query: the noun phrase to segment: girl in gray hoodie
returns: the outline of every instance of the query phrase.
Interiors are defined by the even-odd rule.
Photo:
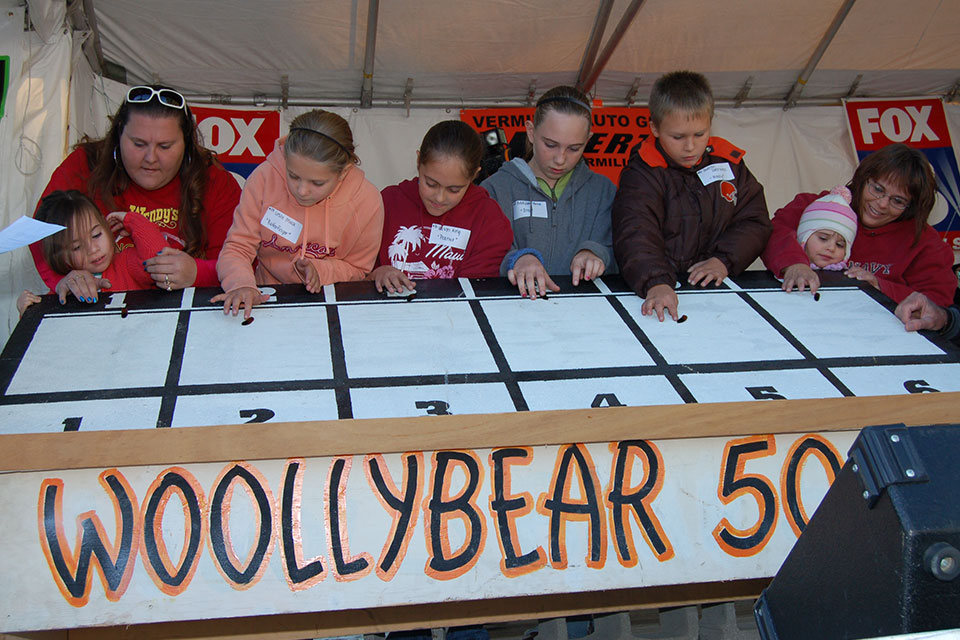
[[[527,120],[528,153],[526,159],[514,158],[481,184],[500,205],[513,227],[514,243],[501,264],[500,273],[516,285],[521,295],[533,298],[559,289],[550,276],[572,274],[572,285],[617,271],[613,256],[610,212],[616,189],[609,179],[592,171],[583,159],[583,152],[590,138],[591,112],[587,97],[574,87],[560,86],[547,91],[538,101],[532,122]]]

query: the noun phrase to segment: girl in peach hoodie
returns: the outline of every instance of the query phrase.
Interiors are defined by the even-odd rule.
[[[354,150],[352,133],[346,121],[338,115],[322,110],[312,110],[293,119],[288,137],[278,141],[266,160],[248,177],[217,264],[217,271],[224,293],[214,297],[213,302],[224,301],[224,313],[237,315],[242,306],[245,317],[249,317],[253,306],[265,300],[256,285],[303,282],[310,293],[318,293],[324,285],[342,281],[361,280],[372,270],[380,245],[383,222],[383,207],[379,190],[365,178]]]

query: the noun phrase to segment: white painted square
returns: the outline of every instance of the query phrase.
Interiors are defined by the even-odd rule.
[[[661,376],[637,376],[635,377],[618,377],[520,382],[519,386],[530,410],[579,409],[604,406],[644,406],[676,404],[682,404],[683,401],[666,378]]]
[[[181,395],[177,399],[171,426],[177,427],[240,424],[256,421],[273,423],[339,419],[334,390],[304,390],[297,391],[261,392],[237,394]]]
[[[131,314],[124,318],[117,314],[81,314],[43,318],[7,391],[7,396],[11,394],[162,386],[165,382],[178,315],[175,311]]]
[[[191,313],[179,383],[183,385],[213,383],[322,379],[333,378],[326,310],[320,306],[287,308],[259,307],[253,310],[254,322],[242,326],[242,316],[225,316],[220,309],[197,311]]]
[[[350,378],[461,373],[496,372],[497,367],[468,303],[446,301],[340,306],[339,311],[347,372]]]
[[[505,385],[496,383],[406,386],[354,389],[350,392],[354,418],[416,417],[429,415],[496,413],[515,412],[515,407]]]
[[[901,322],[879,303],[860,290],[822,290],[819,302],[807,293],[786,293],[782,291],[758,292],[749,294],[759,303],[818,358],[868,356],[939,354],[944,352],[921,335],[905,331]]]
[[[943,364],[909,365],[856,367],[832,368],[831,371],[857,396],[894,395],[921,392],[925,389],[945,392],[952,391],[960,391],[960,363]]]
[[[594,297],[555,297],[545,300],[512,299],[483,301],[482,305],[511,369],[515,371],[533,371],[652,365],[653,361],[622,319],[607,301]]]
[[[673,364],[764,361],[801,359],[802,355],[775,329],[734,292],[711,292],[679,293],[678,314],[688,316],[684,322],[674,322],[668,315],[662,323],[655,314],[647,316],[641,314],[643,299],[633,296],[619,298],[625,307],[667,362]]]
[[[842,397],[842,393],[817,370],[813,369],[753,371],[728,373],[684,374],[679,376],[681,381],[688,388],[699,403],[747,401],[758,400],[748,389],[752,388],[757,389],[756,393],[762,396],[773,394],[779,395],[786,399],[800,399]]]
[[[0,406],[0,434],[37,433],[64,432],[65,421],[80,419],[79,431],[90,431],[156,428],[161,402],[160,397],[140,397],[136,398],[76,401]]]

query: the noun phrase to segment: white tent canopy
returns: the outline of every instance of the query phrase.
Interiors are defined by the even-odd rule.
[[[841,21],[802,93],[806,99],[837,101],[857,82],[857,95],[883,96],[949,93],[960,78],[960,3],[956,0],[803,0],[726,0],[718,3],[701,0],[567,0],[535,1],[363,0],[270,2],[169,0],[149,4],[138,0],[88,0],[91,22],[98,27],[103,59],[125,68],[128,82],[160,81],[198,96],[214,94],[249,100],[258,94],[279,101],[285,76],[290,99],[357,104],[361,97],[365,57],[373,50],[371,94],[375,104],[403,102],[409,77],[411,101],[453,105],[495,100],[525,101],[532,84],[536,93],[559,83],[572,83],[590,58],[592,35],[601,54],[609,43],[617,43],[610,56],[596,56],[593,68],[595,96],[613,104],[626,101],[637,80],[636,95],[642,102],[658,74],[680,68],[700,69],[712,80],[717,98],[733,100],[750,80],[746,99],[783,101],[836,18]]]
[[[311,106],[327,106],[349,119],[366,174],[381,189],[415,173],[414,152],[427,128],[437,121],[458,117],[459,107],[525,104],[553,85],[580,83],[607,106],[645,103],[652,83],[662,72],[682,68],[700,70],[710,79],[719,102],[713,132],[748,150],[746,162],[764,185],[771,212],[801,191],[820,190],[848,180],[856,163],[839,100],[848,95],[879,97],[930,95],[956,99],[960,68],[960,0],[723,0],[495,0],[450,2],[441,0],[258,0],[166,0],[154,3],[129,0],[0,0],[0,56],[10,56],[10,84],[0,130],[0,147],[5,151],[0,181],[0,226],[31,212],[52,171],[82,135],[100,136],[129,84],[160,82],[184,91],[193,103],[214,103],[283,105],[282,126]],[[0,255],[0,315],[8,332],[17,321],[13,301],[23,288],[45,292],[25,249]],[[946,105],[955,143],[960,135],[960,105]]]

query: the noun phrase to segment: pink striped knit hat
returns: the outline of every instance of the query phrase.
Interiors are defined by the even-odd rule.
[[[799,222],[797,230],[797,238],[802,248],[814,232],[823,229],[827,229],[839,233],[846,241],[845,255],[838,268],[846,268],[846,263],[849,259],[851,250],[857,231],[857,216],[850,206],[851,194],[848,188],[844,186],[838,186],[831,189],[830,193],[816,200],[805,208]]]

